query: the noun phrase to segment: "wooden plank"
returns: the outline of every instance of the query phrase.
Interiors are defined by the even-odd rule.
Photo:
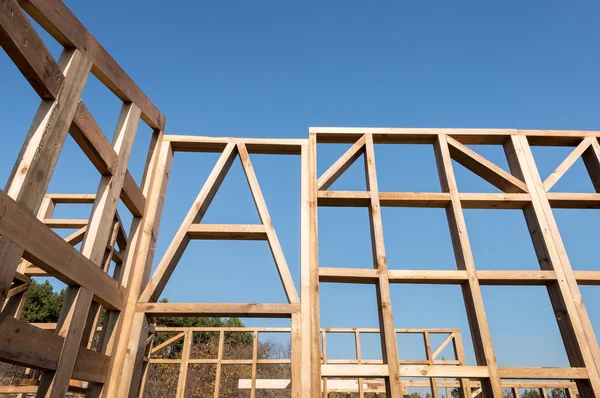
[[[96,196],[95,194],[46,194],[45,197],[50,199],[56,204],[93,204],[95,200]]]
[[[424,332],[423,334],[425,346],[426,356],[427,361],[430,366],[434,366],[434,358],[432,354],[431,346],[430,337],[428,332]],[[431,391],[433,398],[438,398],[438,392],[436,380],[434,377],[429,378]]]
[[[88,31],[69,9],[66,5],[49,0],[26,0],[20,4],[28,14],[66,48],[76,48],[84,54],[93,64],[92,73],[101,81],[116,95],[124,102],[134,102],[141,110],[143,119],[152,129],[164,130],[165,118],[156,107],[119,65]]]
[[[571,367],[573,368],[546,368],[524,367],[499,367],[499,372],[501,377],[507,379],[550,379],[548,380],[557,379],[586,379],[589,377],[588,372],[585,368]]]
[[[256,398],[256,376],[257,366],[258,344],[258,332],[254,331],[253,336],[253,344],[251,372],[251,387],[250,398]]]
[[[554,270],[557,276],[557,283],[549,286],[548,291],[553,308],[556,314],[563,314],[557,317],[557,321],[571,366],[585,366],[589,373],[590,381],[578,381],[578,388],[582,397],[591,397],[599,394],[600,382],[597,363],[598,363],[599,349],[571,267],[555,221],[526,137],[514,136],[505,144],[505,149],[511,170],[516,173],[523,175],[532,196],[532,205],[524,211],[525,216],[541,269]]]
[[[487,367],[481,366],[440,366],[418,365],[407,365],[399,367],[401,377],[418,377],[457,378],[461,377],[478,378],[485,378],[489,376]],[[356,365],[330,364],[324,364],[322,367],[322,373],[323,377],[384,377],[388,376],[388,369],[386,365],[370,365],[366,364]]]
[[[61,354],[64,338],[50,331],[41,329],[26,322],[18,320],[3,312],[0,316],[0,360],[18,365],[39,369],[56,369]],[[74,368],[73,377],[83,380],[94,381],[100,381],[104,380],[108,364],[108,356],[88,350],[80,346]]]
[[[43,223],[50,228],[65,229],[80,229],[88,225],[88,219],[43,219]]]
[[[290,360],[290,373],[292,381],[291,396],[293,398],[301,398],[303,393],[302,390],[303,385],[302,376],[302,325],[302,319],[301,312],[292,314],[291,319],[290,346],[291,355]],[[254,374],[253,379],[254,387],[256,384],[256,374]],[[258,335],[259,331],[257,329],[256,334]]]
[[[372,134],[375,144],[434,144],[438,134],[450,135],[454,139],[463,144],[504,144],[508,138],[513,135],[529,137],[532,145],[560,146],[575,146],[579,144],[582,137],[600,137],[600,131],[564,130],[483,129],[447,128],[379,128],[357,127],[309,127],[309,133],[316,135],[318,143],[353,143],[364,134]]]
[[[300,308],[299,304],[274,304],[232,303],[138,303],[136,310],[139,312],[144,312],[149,315],[158,317],[169,316],[185,316],[192,317],[196,316],[213,317],[249,317],[286,318],[290,318],[291,314],[299,312]]]
[[[317,181],[317,190],[326,190],[364,153],[365,136],[362,136],[327,170],[323,174]]]
[[[378,282],[376,286],[376,290],[379,320],[383,362],[387,364],[389,373],[386,378],[386,393],[392,398],[400,398],[402,389],[399,371],[397,342],[394,327],[386,257],[383,234],[375,160],[373,140],[372,135],[366,135],[365,148],[365,163],[366,185],[367,189],[370,193],[371,202],[369,208],[369,213],[371,240],[374,267],[378,272]]]
[[[33,214],[37,214],[52,175],[66,136],[68,128],[91,67],[91,63],[76,51],[65,50],[60,57],[59,64],[65,76],[63,88],[57,99],[53,101],[42,101],[37,111],[24,143],[7,182],[6,193]],[[12,278],[20,263],[23,251],[3,235],[0,239],[0,303],[4,303]]]
[[[390,283],[414,283],[437,284],[461,284],[468,280],[467,272],[463,270],[451,271],[440,270],[424,271],[398,270],[390,270],[388,271]]]
[[[40,380],[40,384],[36,396],[39,397],[57,397],[66,396],[70,381],[72,377],[75,364],[78,353],[82,345],[82,339],[84,331],[84,327],[70,327],[65,331],[62,348],[56,369],[43,372]],[[77,288],[75,292],[76,296],[73,300],[73,304],[68,309],[69,299],[69,291],[67,294],[62,312],[68,311],[67,317],[77,323],[77,326],[84,324],[91,305],[93,296],[91,292],[83,288]],[[59,328],[61,327],[59,318]]]
[[[276,233],[256,176],[248,153],[244,144],[237,144],[238,152],[249,187],[251,191],[254,202],[260,218],[266,230],[267,240],[281,280],[288,302],[293,303],[301,303],[286,260],[278,238]]]
[[[80,101],[77,108],[71,125],[69,131],[71,135],[76,142],[99,172],[103,175],[113,175],[118,156],[112,146],[83,102],[84,101]]]
[[[467,272],[468,278],[467,283],[462,285],[462,290],[473,340],[473,344],[478,365],[487,366],[489,378],[483,381],[482,385],[485,396],[502,396],[502,389],[490,333],[479,283],[476,277],[476,271],[457,186],[452,165],[449,148],[445,135],[440,134],[434,147],[442,191],[450,193],[452,201],[446,210],[453,247],[458,268]]]
[[[195,223],[199,223],[206,212],[215,195],[231,166],[237,154],[236,144],[230,143],[224,150],[202,188],[172,241],[160,262],[152,278],[147,285],[139,299],[140,302],[156,301],[164,288],[189,242],[188,230],[191,225]]]
[[[430,208],[445,208],[450,202],[450,196],[446,193],[426,193],[404,192],[379,192],[380,200],[380,205],[386,207],[407,207]]]
[[[140,188],[135,181],[127,169],[125,176],[123,187],[120,197],[124,204],[130,211],[134,217],[139,217],[143,216],[145,205],[145,197]]]
[[[58,235],[49,229],[32,214],[0,190],[0,209],[4,209],[4,215],[0,214],[0,233],[4,239],[14,243],[19,247],[24,250],[23,257],[56,278],[69,285],[76,285],[81,286],[93,292],[96,300],[106,307],[113,309],[121,309],[125,295],[125,289],[119,286],[119,283],[105,273]]]
[[[576,271],[575,269],[574,273],[576,280],[579,285],[592,285],[596,286],[600,285],[600,271]]]
[[[214,240],[267,240],[267,233],[264,225],[238,224],[192,224],[188,229],[188,235],[191,239]]]
[[[552,208],[563,208],[586,209],[600,209],[600,194],[596,193],[568,193],[548,192],[546,196]]]
[[[451,158],[482,178],[497,188],[507,193],[514,193],[527,192],[527,188],[524,182],[512,175],[469,148],[450,137],[446,137],[447,142]]]
[[[432,360],[436,360],[435,359],[451,341],[455,338],[455,334],[454,333],[450,333],[449,335],[439,346],[432,354],[431,356]]]
[[[552,208],[579,209],[600,209],[600,194],[596,193],[570,193],[548,192],[546,196]]]
[[[582,155],[582,158],[596,192],[600,194],[600,145],[597,138],[588,138],[590,145]]]
[[[177,385],[176,398],[183,398],[187,395],[185,393],[187,382],[187,375],[189,367],[189,361],[191,353],[191,349],[193,337],[192,336],[192,332],[188,330],[185,332],[184,343],[182,351],[182,356],[179,373],[178,381]]]
[[[143,179],[142,187],[144,195],[148,198],[144,215],[139,222],[133,223],[130,234],[130,242],[126,263],[127,267],[123,269],[123,282],[128,288],[127,305],[120,315],[114,335],[121,337],[114,342],[111,358],[109,376],[103,390],[107,396],[125,396],[138,394],[138,385],[131,386],[137,382],[137,373],[141,368],[138,355],[145,344],[141,341],[147,337],[149,328],[146,314],[135,312],[135,306],[152,267],[156,243],[160,227],[162,211],[172,163],[173,154],[169,143],[163,142],[163,132],[156,132],[153,136],[148,158],[145,174],[150,177]]]
[[[222,152],[228,143],[244,144],[250,154],[268,154],[291,155],[300,155],[301,151],[301,147],[307,143],[307,139],[290,139],[246,138],[216,137],[196,136],[167,135],[166,140],[170,142],[174,151],[185,152]]]
[[[525,193],[459,193],[459,198],[463,209],[523,209],[531,203],[530,195]]]
[[[319,206],[348,207],[368,207],[370,202],[370,193],[363,191],[318,191],[316,194]]]
[[[464,208],[475,209],[522,209],[531,203],[530,195],[526,193],[460,193],[459,197]],[[438,193],[410,192],[380,192],[380,205],[384,207],[433,208],[446,208],[450,202],[450,195],[444,192]],[[318,206],[349,207],[367,207],[370,201],[369,193],[364,191],[318,191]],[[581,199],[597,200],[594,205],[600,206],[600,195]],[[575,200],[575,198],[569,197],[564,200]]]
[[[223,331],[221,331],[219,337],[219,342],[217,356],[218,361],[216,365],[215,387],[214,392],[214,398],[219,398],[220,385],[221,371],[221,361],[223,357],[223,350],[225,337]]]
[[[187,332],[182,332],[168,339],[162,343],[156,346],[151,349],[150,353],[153,354],[168,346],[169,345],[185,336]]]
[[[0,14],[0,44],[34,89],[43,100],[52,100],[57,98],[64,81],[64,77],[58,65],[36,31],[23,12],[17,0],[0,0],[0,9],[4,10]]]
[[[492,285],[501,286],[499,285],[515,286],[524,285],[522,286],[547,285],[556,281],[557,277],[555,271],[522,271],[518,270],[514,271],[487,271],[476,271],[476,275],[479,281],[480,285]]]
[[[301,300],[301,374],[300,378],[301,386],[301,398],[319,397],[319,392],[314,392],[313,377],[313,370],[319,371],[318,379],[316,384],[318,388],[320,380],[320,369],[321,361],[319,355],[317,364],[313,365],[312,351],[314,347],[319,354],[319,324],[314,328],[312,324],[315,310],[318,312],[318,308],[313,308],[313,296],[319,294],[313,290],[312,283],[316,281],[318,287],[318,279],[312,275],[313,267],[318,266],[312,262],[314,258],[313,254],[317,249],[317,238],[312,236],[312,232],[317,233],[315,225],[316,219],[316,203],[315,199],[316,187],[316,169],[315,165],[316,157],[314,150],[314,140],[311,144],[302,146],[301,155],[301,185],[300,190],[301,194],[300,233],[300,268]]]
[[[342,268],[329,268],[319,267],[319,282],[342,283],[355,283],[359,284],[370,283],[375,283],[378,279],[377,270],[373,269]]]
[[[591,142],[589,139],[583,139],[580,144],[575,147],[574,149],[548,177],[544,180],[542,184],[545,191],[549,191],[555,184],[569,169],[584,152],[590,146]]]

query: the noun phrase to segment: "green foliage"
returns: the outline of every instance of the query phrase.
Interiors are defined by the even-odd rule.
[[[21,318],[27,322],[38,323],[54,323],[58,320],[65,297],[65,291],[64,289],[59,292],[54,292],[51,284],[47,280],[43,283],[38,283],[35,279],[31,279],[30,287]]]

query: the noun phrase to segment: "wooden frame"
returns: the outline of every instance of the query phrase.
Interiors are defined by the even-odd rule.
[[[462,287],[478,365],[487,369],[479,387],[485,396],[502,397],[503,378],[529,378],[527,374],[548,378],[550,368],[501,368],[497,366],[479,285],[546,285],[556,314],[567,314],[557,318],[572,368],[562,370],[563,378],[568,374],[577,374],[584,377],[576,380],[579,393],[582,397],[598,396],[600,387],[598,375],[598,345],[577,285],[597,285],[600,273],[596,271],[572,271],[551,208],[598,208],[599,194],[553,193],[547,192],[580,155],[583,159],[597,192],[600,192],[598,181],[600,167],[599,132],[508,130],[334,128],[310,128],[309,143],[337,143],[352,144],[351,148],[318,179],[317,201],[319,206],[373,207],[374,196],[380,206],[403,207],[434,207],[446,209],[457,263],[457,271],[386,270],[387,283],[457,284]],[[374,195],[372,184],[364,191],[336,191],[326,190],[345,168],[362,154],[367,155],[365,173],[373,168],[369,154],[373,152],[374,144],[433,144],[442,188],[442,193],[378,192]],[[540,271],[477,271],[473,260],[462,208],[503,209],[523,209],[540,264]],[[547,145],[574,146],[573,150],[544,183],[540,179],[529,145]],[[374,270],[342,268],[318,268],[319,282],[381,284],[381,270],[376,266]],[[458,191],[452,167],[453,159],[504,192],[500,194],[462,193]],[[468,144],[503,145],[510,168],[510,174],[467,147]],[[347,367],[335,375],[356,376],[358,368]],[[387,377],[393,371],[380,368],[376,373]],[[476,375],[463,372],[465,384]],[[313,362],[313,377],[319,370]],[[318,292],[317,283],[313,283],[313,291]],[[552,369],[552,373],[560,378],[559,373]]]
[[[139,394],[151,350],[156,316],[235,316],[291,319],[291,393],[293,397],[319,397],[321,392],[354,388],[361,396],[371,388],[395,398],[417,383],[400,377],[429,377],[428,386],[459,386],[463,396],[502,397],[502,388],[545,388],[556,384],[586,398],[600,395],[600,351],[578,285],[600,285],[600,271],[573,271],[552,212],[554,208],[600,208],[600,132],[497,129],[310,128],[306,139],[271,139],[164,135],[165,117],[62,2],[55,0],[0,0],[0,44],[40,97],[40,103],[5,189],[0,191],[0,360],[43,371],[38,385],[1,388],[0,392],[37,392],[37,396],[62,397],[70,390],[84,393],[89,397],[127,397]],[[156,303],[186,246],[191,239],[267,240],[287,299],[286,303]],[[547,288],[571,366],[567,368],[498,367],[480,289],[481,285],[542,285]],[[478,365],[467,366],[461,353],[453,367],[436,359],[439,349],[430,346],[430,330],[422,331],[427,354],[425,363],[407,363],[399,359],[390,290],[390,283],[452,284],[461,286]],[[321,352],[320,339],[336,329],[320,330],[319,283],[363,283],[375,285],[383,359],[377,363],[360,358],[360,334],[369,330],[355,329],[357,357],[355,363],[327,360],[325,338]],[[458,269],[449,271],[388,270],[380,207],[430,207],[446,209]],[[536,271],[478,271],[472,253],[463,213],[464,209],[515,209],[523,211],[541,267]],[[301,157],[300,292],[294,283],[251,162],[252,154],[279,154]],[[368,207],[374,268],[362,269],[320,267],[318,260],[318,206]],[[150,274],[174,154],[179,151],[221,153],[219,159],[154,275]],[[374,144],[433,144],[442,192],[379,192]],[[200,222],[236,156],[240,160],[260,218],[259,225],[205,225]],[[96,194],[50,194],[46,192],[67,134],[72,136],[101,176]],[[19,319],[31,277],[52,276],[68,284],[67,297],[57,326],[29,324]],[[113,141],[109,142],[80,97],[90,72],[123,101]],[[140,118],[153,130],[142,182],[138,185],[127,168]],[[560,193],[548,192],[581,156],[597,193]],[[536,145],[573,147],[572,151],[545,181],[541,179],[529,146]],[[502,191],[494,194],[459,192],[452,163],[457,162]],[[361,155],[365,162],[366,191],[337,191],[328,189]],[[321,176],[317,175],[317,145],[330,143],[350,144],[350,148]],[[504,170],[467,147],[472,144],[503,145],[511,171]],[[53,219],[55,204],[93,204],[89,219]],[[60,58],[55,62],[30,21],[26,13],[65,48]],[[133,216],[131,228],[126,232],[115,206],[120,198]],[[509,379],[574,380],[562,383],[516,382]],[[450,332],[457,353],[463,352],[458,330]],[[332,381],[333,376],[358,378],[352,386]],[[91,338],[98,329],[101,334],[97,350],[90,350]],[[64,239],[52,229],[75,228],[75,232]],[[182,374],[177,396],[185,395],[185,370]],[[377,386],[362,382],[370,376],[385,380]],[[249,387],[254,394],[262,383],[253,376]],[[188,348],[192,329],[180,331]],[[98,322],[101,307],[108,311],[99,330]],[[112,276],[107,274],[111,260],[117,264]],[[257,361],[250,362],[255,377]],[[255,339],[261,329],[253,328]]]

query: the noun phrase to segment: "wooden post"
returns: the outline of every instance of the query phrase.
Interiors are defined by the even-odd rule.
[[[571,366],[586,368],[589,374],[589,380],[576,380],[579,393],[583,398],[600,396],[599,349],[585,306],[557,226],[526,136],[513,136],[504,144],[511,171],[516,175],[523,178],[526,183],[532,202],[524,211],[527,223],[541,268],[556,271],[557,278],[556,282],[548,285],[548,291]]]
[[[467,271],[468,281],[461,286],[465,303],[478,366],[487,366],[490,375],[489,379],[482,380],[482,389],[486,397],[502,398],[503,394],[499,374],[484,306],[468,236],[460,199],[445,134],[439,134],[434,147],[442,191],[450,193],[451,201],[446,210],[454,251],[458,269]]]
[[[376,171],[373,138],[371,134],[367,134],[365,142],[365,166],[367,190],[370,195],[369,215],[374,266],[378,273],[378,281],[376,286],[380,331],[383,353],[383,363],[388,365],[390,375],[386,379],[386,390],[391,398],[401,398],[401,384],[396,336],[393,322],[391,296],[389,285],[389,281],[380,209],[379,194]]]
[[[170,143],[163,141],[163,131],[155,132],[156,140],[148,159],[147,176],[143,185],[143,190],[146,197],[146,205],[145,214],[141,221],[132,227],[131,241],[126,263],[131,264],[126,275],[130,275],[128,284],[130,288],[127,300],[127,305],[120,318],[116,333],[120,337],[114,345],[109,370],[109,376],[102,392],[103,397],[126,397],[130,395],[130,388],[132,384],[138,385],[141,381],[133,379],[137,355],[140,349],[140,342],[145,341],[148,324],[145,314],[136,312],[135,308],[142,288],[143,276],[151,268],[154,255],[154,250],[158,236],[163,207],[171,169],[173,154]]]
[[[425,331],[423,334],[426,350],[426,357],[428,362],[430,366],[434,366],[434,359],[432,354],[430,336],[429,332]],[[432,398],[438,398],[437,384],[435,378],[431,376],[430,381],[430,385],[432,393]]]
[[[309,132],[308,155],[308,176],[309,182],[308,187],[308,227],[309,243],[308,248],[303,249],[303,254],[308,257],[308,267],[310,272],[309,279],[310,286],[308,290],[309,294],[304,300],[310,300],[310,311],[308,315],[311,332],[310,337],[311,363],[310,390],[310,396],[313,398],[321,398],[321,354],[319,338],[320,330],[320,310],[319,287],[318,239],[317,202],[317,191],[316,187],[317,175],[317,164],[316,151],[317,147],[316,134]]]
[[[189,367],[189,361],[191,352],[191,348],[193,340],[192,333],[191,329],[186,329],[184,337],[184,342],[181,361],[176,394],[176,398],[184,398],[187,382],[187,375]]]
[[[311,231],[316,230],[313,225],[316,221],[316,203],[314,199],[316,195],[314,184],[316,180],[315,166],[310,164],[315,163],[314,150],[308,145],[302,145],[301,150],[301,250],[300,256],[301,300],[301,353],[300,357],[301,369],[301,398],[307,398],[316,397],[311,394],[312,389],[313,365],[312,349],[313,345],[313,329],[312,325],[313,317],[311,307],[314,295],[318,295],[318,291],[313,290],[312,252],[317,250],[316,244],[316,240],[312,240]],[[319,349],[319,336],[317,332],[317,349]],[[320,376],[318,376],[319,393],[320,397]],[[317,365],[320,374],[320,356]],[[295,381],[292,376],[292,384]],[[292,328],[294,321],[292,317]],[[292,367],[294,362],[292,357]]]

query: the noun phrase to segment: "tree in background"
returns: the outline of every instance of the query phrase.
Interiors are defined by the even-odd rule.
[[[63,305],[65,294],[64,289],[59,292],[54,292],[53,287],[47,279],[44,283],[38,283],[35,279],[31,279],[29,291],[27,297],[21,317],[22,320],[32,323],[53,323],[57,322]]]

